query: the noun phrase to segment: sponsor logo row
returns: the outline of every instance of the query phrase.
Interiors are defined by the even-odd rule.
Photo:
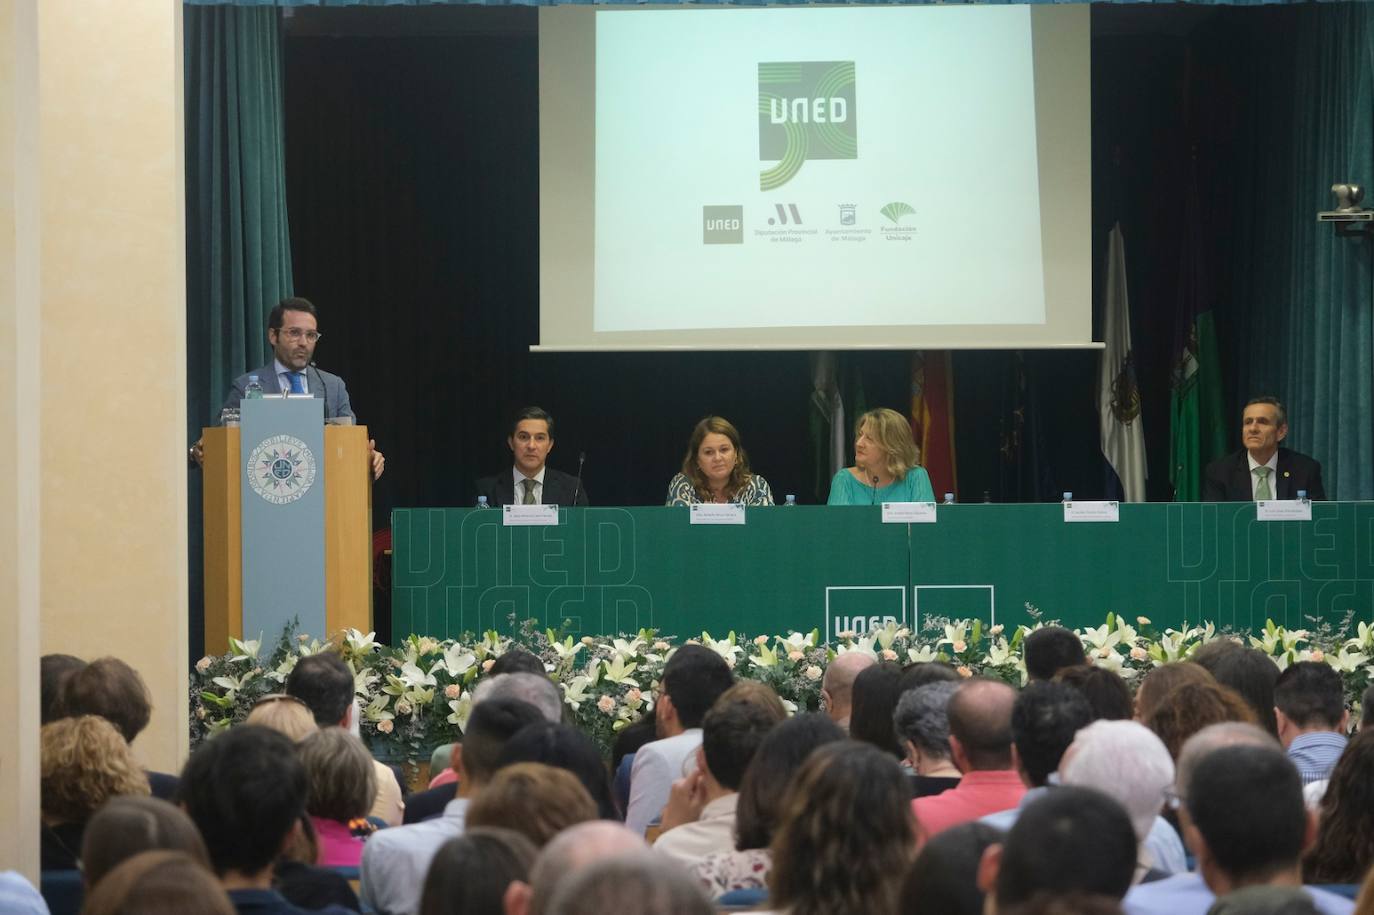
[[[764,223],[769,229],[798,228],[809,225],[838,226],[843,229],[860,227],[863,213],[856,204],[843,203],[835,205],[839,211],[821,215],[804,210],[795,203],[776,203],[766,216]],[[702,212],[704,244],[742,244],[744,236],[744,207],[740,205],[705,205]],[[894,200],[877,211],[880,227],[890,231],[899,229],[915,231],[903,221],[915,216],[915,208],[904,202]],[[766,234],[767,229],[755,229]]]

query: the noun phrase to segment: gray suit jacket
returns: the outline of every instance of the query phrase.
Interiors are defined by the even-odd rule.
[[[309,366],[305,370],[307,387],[315,398],[324,400],[324,415],[326,420],[339,417],[354,416],[343,379],[331,373]],[[240,376],[233,381],[230,391],[223,406],[229,408],[238,408],[251,375],[257,375],[265,394],[281,394],[281,388],[274,364],[270,363],[265,366]]]

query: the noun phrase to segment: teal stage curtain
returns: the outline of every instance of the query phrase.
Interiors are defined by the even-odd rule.
[[[1233,365],[1236,428],[1240,405],[1250,396],[1273,392],[1288,404],[1290,429],[1287,445],[1322,460],[1328,497],[1346,500],[1374,499],[1374,321],[1374,240],[1336,237],[1331,226],[1316,222],[1316,212],[1335,207],[1329,188],[1335,181],[1374,182],[1374,7],[1359,3],[1313,6],[1294,11],[1291,29],[1267,29],[1236,45],[1242,83],[1250,85],[1230,171],[1221,170],[1212,190],[1218,215],[1212,225],[1234,235],[1230,243],[1231,294],[1224,335]]]

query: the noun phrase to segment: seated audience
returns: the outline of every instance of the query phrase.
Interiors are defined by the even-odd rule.
[[[318,843],[318,858],[314,862],[326,867],[357,867],[360,863],[363,847],[362,840],[353,834],[351,822],[367,817],[374,796],[376,775],[372,758],[360,740],[340,728],[325,728],[307,736],[299,745],[300,756],[306,772],[308,786],[307,807]]]
[[[873,655],[859,651],[848,651],[836,656],[826,668],[821,682],[821,707],[833,721],[848,732],[852,713],[852,691],[855,680],[862,671],[877,664],[877,660]]]
[[[266,727],[286,736],[294,742],[298,742],[319,729],[309,706],[296,697],[282,693],[263,696],[254,705],[244,723]]]
[[[1085,664],[1061,669],[1054,677],[1055,681],[1067,684],[1081,692],[1092,707],[1094,720],[1130,720],[1134,714],[1134,701],[1129,687],[1119,674],[1104,667]]]
[[[50,915],[49,908],[40,892],[33,887],[23,875],[12,871],[0,871],[0,911],[10,915]]]
[[[190,758],[182,771],[178,800],[202,834],[213,869],[239,913],[280,913],[286,915],[302,912],[273,888],[273,863],[296,837],[305,813],[307,790],[306,774],[291,741],[283,735],[259,726],[240,725],[202,744]],[[343,912],[348,910],[332,906],[321,911]]]
[[[184,852],[209,871],[210,865],[206,848],[198,830],[184,811],[167,801],[151,797],[124,796],[111,798],[88,821],[81,849],[82,879],[88,888],[101,880],[103,876],[125,860],[140,852],[159,850]]]
[[[722,417],[709,416],[698,422],[691,434],[681,470],[670,480],[665,504],[669,506],[683,506],[704,503],[740,503],[747,506],[772,506],[774,498],[768,483],[762,476],[752,472],[738,432],[734,426]]]
[[[1050,776],[1058,770],[1061,759],[1079,730],[1092,721],[1092,710],[1084,696],[1068,685],[1051,681],[1032,681],[1016,696],[1011,715],[1012,755],[1013,764],[1026,790],[1016,807],[992,813],[982,817],[982,821],[1005,832],[1013,826],[1024,807],[1046,793]]]
[[[789,716],[786,708],[775,690],[764,682],[744,679],[737,681],[716,700],[716,705],[731,702],[746,702],[759,707],[772,719],[775,724],[785,721]]]
[[[1321,911],[1308,892],[1300,887],[1261,885],[1241,888],[1218,898],[1208,911],[1208,915],[1320,915]]]
[[[488,673],[490,677],[511,673],[527,673],[547,677],[548,673],[539,657],[528,650],[518,647],[512,647],[495,659],[492,667]]]
[[[648,854],[613,858],[593,864],[560,883],[548,909],[550,915],[605,915],[608,911],[620,915],[714,915],[715,909],[694,881],[668,863]]]
[[[765,737],[779,722],[766,707],[747,701],[728,701],[728,691],[705,716],[702,723],[702,742],[697,751],[697,764],[694,772],[674,783],[663,819],[663,830],[653,846],[655,852],[690,868],[710,854],[731,851],[734,847],[738,791],[745,771]]]
[[[817,713],[799,715],[777,725],[762,740],[741,780],[736,808],[734,850],[708,855],[697,864],[695,871],[712,898],[737,890],[766,889],[772,862],[770,847],[779,822],[784,794],[793,776],[816,748],[845,739],[844,732],[825,716]]]
[[[617,820],[621,817],[615,805],[605,763],[598,748],[583,732],[574,726],[541,721],[522,728],[506,744],[498,761],[498,769],[519,762],[541,763],[568,771],[578,779],[596,804],[598,818]]]
[[[625,825],[641,835],[661,814],[673,782],[684,774],[683,765],[695,752],[701,741],[701,720],[715,702],[734,682],[729,666],[717,653],[701,645],[687,644],[677,649],[665,663],[655,713],[657,740],[644,744],[636,753],[631,772],[630,793]]]
[[[1374,683],[1371,683],[1365,690],[1362,695],[1361,702],[1361,715],[1358,727],[1362,730],[1374,722]]]
[[[59,701],[62,713],[67,716],[95,715],[111,721],[129,745],[146,728],[151,716],[152,706],[150,694],[141,676],[124,661],[113,657],[103,657],[75,669],[64,679]],[[154,796],[168,799],[175,795],[177,779],[171,774],[147,772],[150,790]]]
[[[1288,755],[1300,772],[1304,785],[1328,778],[1346,746],[1349,714],[1344,705],[1344,685],[1340,674],[1324,662],[1305,661],[1292,664],[1279,675],[1274,687],[1274,705],[1278,736]]]
[[[1374,731],[1361,731],[1351,741],[1335,766],[1321,803],[1316,840],[1304,859],[1303,872],[1306,883],[1331,883],[1350,884],[1362,882],[1374,863]]]
[[[470,801],[478,796],[497,771],[499,758],[507,741],[527,725],[546,720],[539,710],[528,703],[504,698],[490,698],[474,702],[462,743],[455,747],[455,761],[460,777],[457,797],[449,803],[441,817],[427,821],[378,831],[365,844],[360,869],[362,902],[381,915],[414,915],[418,910],[424,878],[434,854],[448,840],[463,834]]]
[[[961,681],[940,680],[908,690],[901,695],[894,714],[894,731],[905,750],[911,773],[912,797],[916,798],[939,794],[958,785],[962,775],[951,756],[947,710],[950,699],[959,688]]]
[[[149,795],[148,778],[134,758],[128,744],[112,724],[103,717],[88,715],[61,719],[42,726],[40,740],[40,805],[41,809],[40,860],[42,871],[77,869],[86,825],[91,816],[110,798],[125,795]]]
[[[599,818],[596,804],[580,781],[569,771],[540,763],[524,762],[501,767],[475,796],[468,808],[465,827],[507,827],[523,834],[537,847],[542,847],[556,835],[571,826]]]
[[[1063,787],[1044,795],[1027,805],[1001,845],[992,845],[985,853],[979,873],[979,885],[993,900],[992,912],[1002,913],[1029,902],[1042,893],[1060,897],[1076,893],[1106,896],[1120,901],[1130,887],[1136,864],[1137,842],[1127,813],[1112,799],[1091,789]]]
[[[324,651],[298,660],[286,680],[284,692],[303,701],[313,714],[318,727],[340,727],[349,730],[355,713],[353,673],[340,656],[332,651]],[[369,809],[370,814],[390,826],[400,825],[403,820],[403,805],[401,788],[394,773],[386,766],[374,760],[375,780],[375,795]]]
[[[1161,815],[1166,799],[1175,782],[1175,767],[1167,749],[1157,735],[1135,721],[1096,721],[1079,731],[1059,764],[1060,784],[1094,789],[1103,792],[1121,804],[1129,816],[1141,846],[1141,852],[1135,876],[1137,882],[1186,871],[1185,849],[1177,832]]]
[[[1243,650],[1244,646],[1240,641],[1230,637],[1219,637],[1204,643],[1196,648],[1187,659],[1191,662],[1205,669],[1215,677],[1215,669],[1220,660],[1236,651]]]
[[[893,716],[900,694],[901,668],[893,663],[882,663],[868,667],[859,673],[854,682],[852,690],[852,707],[850,723],[850,737],[869,743],[901,760],[904,755],[894,732]]]
[[[1203,915],[1216,898],[1251,885],[1298,886],[1301,882],[1301,857],[1311,824],[1303,803],[1301,779],[1295,767],[1278,747],[1235,742],[1199,753],[1192,744],[1186,749],[1179,770],[1184,782],[1180,815],[1185,840],[1197,859],[1197,874],[1183,874],[1135,887],[1126,897],[1124,909],[1132,915]],[[1324,891],[1308,888],[1319,910],[1325,913],[1348,913],[1354,908],[1351,901]],[[1198,736],[1215,744],[1212,736],[1204,733]]]
[[[307,814],[302,816],[273,865],[272,887],[291,904],[299,908],[313,911],[334,906],[351,911],[361,911],[361,905],[350,881],[334,868],[317,866],[321,856],[320,843],[311,817]]]
[[[1180,685],[1167,693],[1143,723],[1160,737],[1176,761],[1184,744],[1191,736],[1209,725],[1227,721],[1255,723],[1256,719],[1252,710],[1236,692],[1213,682]]]
[[[1061,669],[1083,665],[1088,662],[1082,641],[1076,633],[1061,626],[1045,626],[1027,633],[1023,642],[1023,655],[1028,678],[1032,682],[1040,680],[1051,680]]]
[[[526,884],[538,850],[526,836],[509,829],[487,827],[469,829],[466,833],[445,843],[435,855],[425,880],[419,915],[502,915],[513,883]]]
[[[172,850],[146,850],[127,858],[91,887],[81,911],[85,915],[216,915],[234,915],[236,910],[228,895],[204,864],[184,852]]]
[[[556,685],[544,674],[519,671],[483,679],[472,695],[474,703],[497,698],[525,702],[535,707],[547,722],[556,723],[562,722],[564,705],[561,693]]]
[[[985,895],[978,885],[978,872],[984,852],[989,846],[1002,843],[1005,833],[982,822],[976,821],[951,827],[925,843],[907,873],[900,892],[898,911],[910,915],[984,915]]]
[[[970,679],[961,685],[949,702],[948,713],[952,759],[963,774],[959,785],[938,795],[917,798],[911,802],[917,820],[926,836],[932,836],[952,826],[1017,806],[1026,788],[1014,766],[1012,751],[1011,716],[1017,693],[1000,680]]]
[[[1200,666],[1189,662],[1174,662],[1155,667],[1148,672],[1137,687],[1135,698],[1135,709],[1134,720],[1145,723],[1159,703],[1175,688],[1186,684],[1215,683],[1214,679],[1208,671]]]
[[[1223,652],[1209,668],[1217,682],[1233,689],[1242,697],[1255,713],[1258,725],[1277,736],[1277,723],[1275,713],[1274,689],[1280,672],[1272,657],[1256,649],[1237,646],[1235,650]]]
[[[630,778],[635,755],[640,747],[656,739],[656,717],[655,712],[653,708],[617,733],[613,741],[611,766],[613,795],[617,806],[622,812],[628,809],[630,789]]]
[[[541,850],[531,870],[529,884],[513,883],[507,900],[506,915],[546,915],[550,910],[550,903],[561,881],[597,862],[625,856],[641,857],[648,851],[643,839],[623,825],[602,820],[597,820],[572,827],[557,836]]]
[[[1040,892],[1032,896],[1029,900],[998,910],[998,915],[1121,915],[1122,911],[1120,900],[1105,895],[1074,892],[1063,894],[1048,892]]]
[[[56,653],[44,655],[40,658],[40,724],[47,724],[65,716],[61,706],[61,690],[67,678],[73,673],[86,665],[86,661],[71,655]]]
[[[912,662],[903,667],[900,687],[903,694],[921,686],[941,682],[962,682],[962,678],[953,666],[944,662],[932,661],[930,662]]]
[[[816,749],[793,778],[784,796],[781,819],[772,844],[773,864],[769,882],[770,905],[791,915],[861,915],[894,910],[900,885],[916,849],[917,828],[906,800],[910,793],[900,767],[892,757],[867,744],[845,740]]]

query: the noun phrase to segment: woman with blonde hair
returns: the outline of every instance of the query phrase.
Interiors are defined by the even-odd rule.
[[[87,715],[59,720],[43,726],[40,735],[41,776],[40,780],[41,826],[40,858],[42,871],[77,868],[86,822],[110,798],[124,795],[147,796],[150,792],[147,776],[134,757],[123,737],[110,722],[100,717]]]
[[[737,430],[730,422],[719,416],[708,416],[700,421],[693,430],[681,470],[670,482],[666,502],[668,506],[733,502],[751,506],[774,505],[774,498],[767,481],[751,471]]]
[[[263,696],[255,703],[246,719],[245,724],[260,725],[283,734],[295,742],[299,742],[317,731],[318,727],[308,706],[297,697],[280,693]]]
[[[833,477],[828,505],[868,505],[883,502],[933,502],[935,498],[928,474],[918,464],[918,457],[909,422],[903,415],[892,409],[880,408],[863,413],[855,425],[855,466],[841,470]]]

